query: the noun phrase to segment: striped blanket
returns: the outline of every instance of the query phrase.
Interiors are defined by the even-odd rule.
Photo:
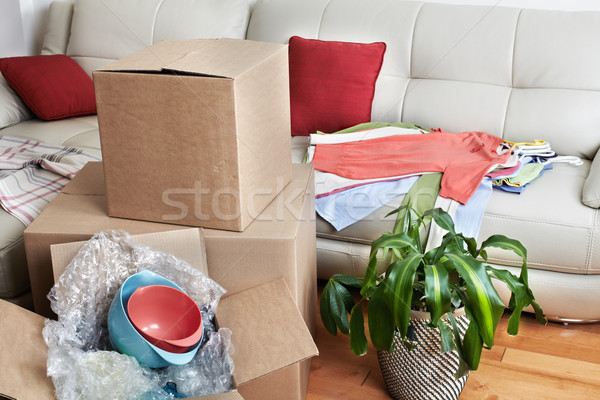
[[[100,161],[99,157],[85,153],[79,149],[59,146],[20,138],[5,136],[0,136],[0,205],[9,213],[16,217],[27,226],[37,217],[46,206],[79,171],[89,161]]]

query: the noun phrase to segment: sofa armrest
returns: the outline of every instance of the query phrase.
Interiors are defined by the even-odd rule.
[[[41,55],[66,54],[71,28],[71,24],[74,6],[73,3],[59,1],[55,1],[50,4],[46,30],[43,41],[43,45]]]
[[[599,149],[592,162],[589,173],[584,183],[582,194],[582,203],[589,207],[596,208],[600,208],[600,151]]]

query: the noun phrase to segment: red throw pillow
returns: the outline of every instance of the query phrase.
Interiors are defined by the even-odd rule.
[[[367,44],[309,39],[293,36],[289,42],[289,56],[291,119],[292,135],[308,135],[317,131],[333,132],[371,120],[371,109],[376,83],[383,61],[386,44],[381,42]]]
[[[10,86],[21,98],[37,117],[43,120],[53,120],[96,113],[96,107],[94,94],[93,81],[79,65],[69,57],[64,55],[43,55],[39,56],[15,57],[0,59],[0,71]]]

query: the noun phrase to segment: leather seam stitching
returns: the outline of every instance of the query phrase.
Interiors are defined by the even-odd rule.
[[[574,267],[569,267],[560,265],[544,263],[537,262],[533,263],[528,261],[528,265],[530,268],[534,266],[548,267],[552,267],[557,268],[569,270],[579,270],[583,272],[577,275],[588,275],[582,271],[592,272],[593,271],[598,271],[600,274],[600,270],[582,270],[582,268]],[[488,257],[488,260],[493,263],[496,262],[500,262],[508,264],[515,267],[517,268],[521,265],[511,265],[509,264],[514,263],[514,260],[497,257]],[[535,269],[537,268],[532,268]]]
[[[324,16],[328,8],[332,1],[333,0],[329,0],[327,4],[323,9],[323,11],[319,22],[317,34],[317,38],[320,39],[321,28],[323,23]]]
[[[155,36],[156,26],[158,15],[164,3],[164,0],[162,0],[156,9],[156,11],[153,20],[152,29],[152,33],[151,38],[152,36],[152,42],[151,44],[155,43]]]
[[[535,223],[547,225],[564,227],[568,227],[576,229],[587,230],[592,229],[595,227],[587,226],[581,226],[571,225],[564,223],[549,222],[540,220],[523,218],[510,217],[504,216],[496,215],[485,213],[484,217],[512,221],[519,221],[531,223]]]

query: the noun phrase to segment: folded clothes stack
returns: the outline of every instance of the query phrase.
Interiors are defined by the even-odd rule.
[[[544,140],[536,140],[530,143],[515,143],[487,133],[479,132],[450,133],[439,129],[430,131],[411,124],[366,123],[331,134],[318,133],[311,135],[306,161],[313,163],[315,170],[316,196],[316,209],[320,216],[340,230],[366,217],[398,196],[405,195],[423,174],[443,173],[437,192],[441,201],[445,199],[446,209],[453,212],[457,230],[471,237],[477,237],[482,216],[493,188],[519,194],[555,162],[567,162],[577,166],[582,163],[578,157],[559,157]]]

